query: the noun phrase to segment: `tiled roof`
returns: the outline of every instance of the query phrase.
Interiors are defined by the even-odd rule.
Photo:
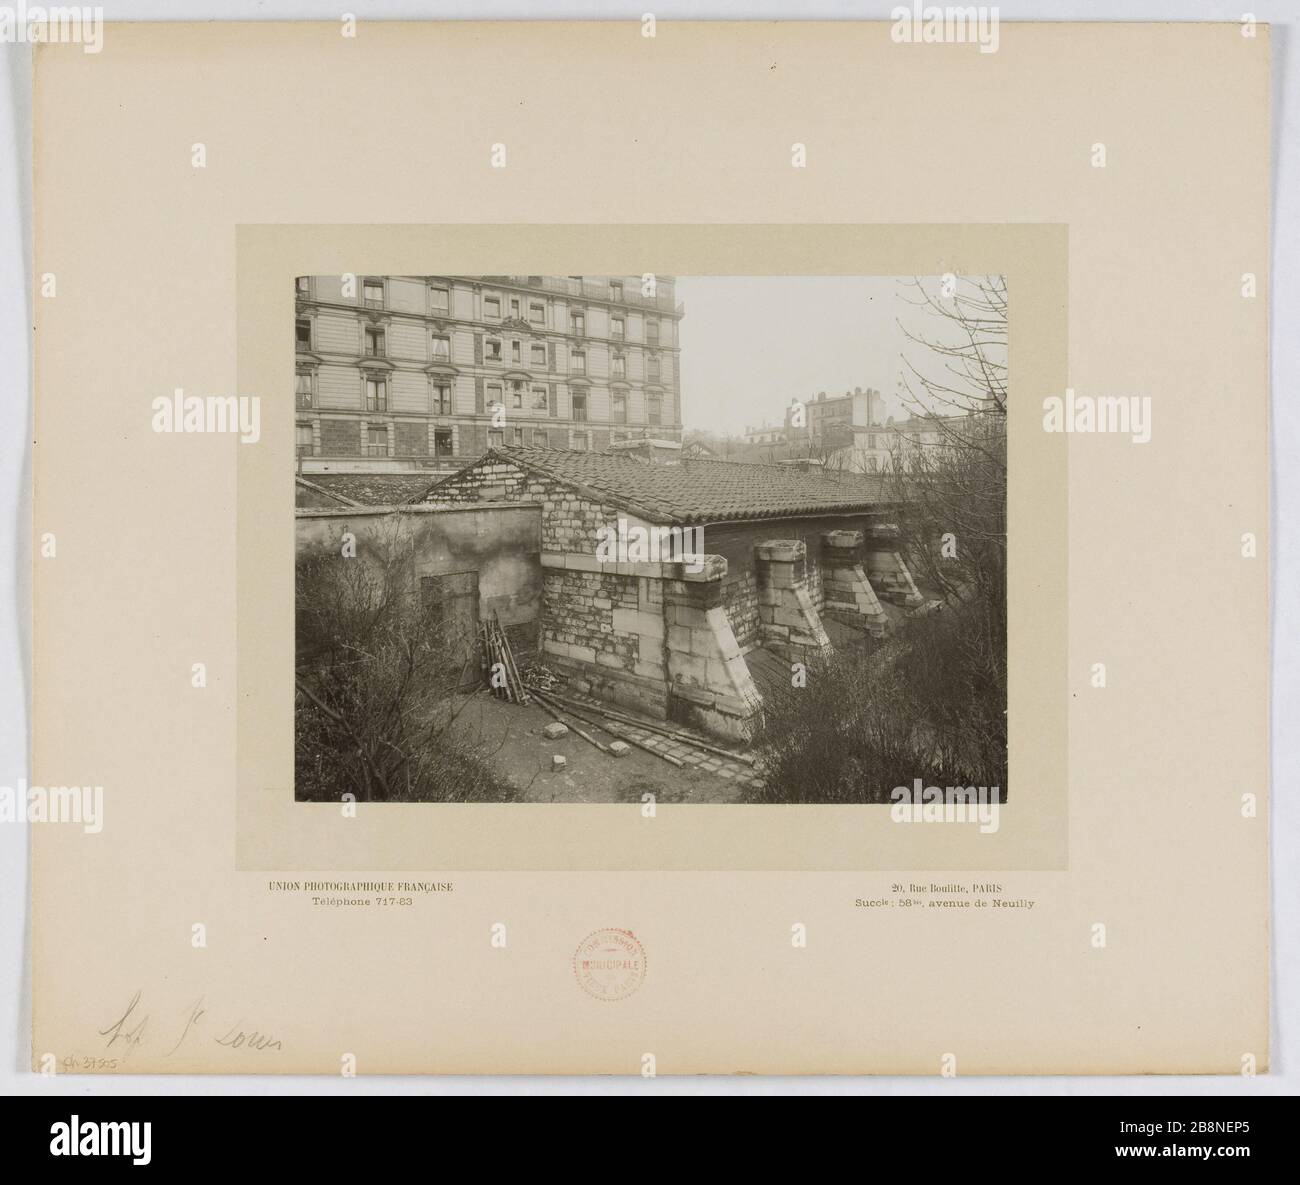
[[[412,500],[429,487],[431,480],[429,474],[411,473],[310,473],[304,480],[312,486],[347,502],[364,505],[397,505]]]
[[[791,466],[726,462],[709,459],[692,459],[673,464],[653,463],[620,454],[521,447],[499,447],[491,450],[477,465],[497,457],[569,484],[585,495],[626,510],[654,522],[684,524],[784,517],[869,509],[894,499],[885,493],[883,477],[839,472],[803,472]],[[426,500],[437,501],[437,483],[424,495]]]

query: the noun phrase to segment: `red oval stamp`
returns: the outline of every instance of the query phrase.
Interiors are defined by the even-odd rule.
[[[574,973],[580,986],[595,998],[608,1001],[621,1000],[631,995],[641,986],[646,974],[647,960],[641,943],[631,931],[611,928],[596,930],[583,941],[573,956]]]

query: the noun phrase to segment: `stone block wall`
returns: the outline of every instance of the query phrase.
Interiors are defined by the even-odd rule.
[[[731,624],[733,632],[742,651],[746,651],[759,644],[759,617],[757,580],[753,569],[729,576],[724,580],[722,589],[723,605]]]
[[[805,582],[814,607],[820,615],[825,603],[824,578],[820,555],[816,547],[810,543],[805,542]]]
[[[659,717],[667,714],[663,649],[664,624],[661,603],[650,595],[650,579],[600,570],[592,571],[545,566],[543,575],[542,660],[571,677],[576,689]]]

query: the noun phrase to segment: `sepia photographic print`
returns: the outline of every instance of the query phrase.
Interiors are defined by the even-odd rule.
[[[996,43],[893,38],[893,21],[627,20],[585,22],[319,20],[107,25],[101,54],[44,44],[35,51],[32,302],[14,321],[32,350],[31,482],[32,695],[30,757],[0,778],[0,805],[92,802],[94,817],[39,817],[18,829],[10,916],[32,976],[12,975],[11,1078],[61,1107],[50,1124],[117,1122],[82,1105],[91,1086],[134,1093],[154,1073],[174,1092],[320,1090],[351,1107],[381,1093],[484,1090],[665,1093],[728,1090],[830,1089],[832,1076],[909,1076],[845,1090],[959,1094],[1084,1089],[1066,1076],[1219,1075],[1244,1096],[1284,1083],[1287,1047],[1273,1033],[1275,911],[1269,752],[1271,512],[1269,301],[1270,43],[1265,25],[1000,23]],[[1134,1133],[1096,1123],[1085,1135],[1109,1164]],[[1170,1108],[1136,1110],[1128,1077],[1116,1119],[1169,1123]],[[953,984],[988,986],[979,1007],[953,1007]],[[1216,1104],[1206,1122],[1250,1118]]]
[[[889,804],[896,810],[994,806],[1007,800],[1007,286],[1002,276],[318,275],[298,277],[295,296],[295,796],[299,801],[556,803]]]

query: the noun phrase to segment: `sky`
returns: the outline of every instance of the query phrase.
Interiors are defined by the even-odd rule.
[[[904,300],[911,278],[824,276],[796,277],[682,277],[677,277],[676,298],[686,306],[680,326],[682,398],[685,428],[737,435],[764,420],[780,424],[793,397],[807,400],[824,390],[829,397],[857,387],[875,389],[885,397],[887,415],[906,415],[898,395],[900,356],[908,344],[896,321],[933,331],[926,318]]]

